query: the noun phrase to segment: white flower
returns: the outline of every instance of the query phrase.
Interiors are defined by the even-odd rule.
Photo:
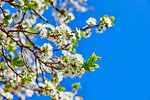
[[[5,40],[7,37],[6,33],[5,35],[1,30],[0,33],[0,39]]]
[[[81,33],[80,29],[77,29],[77,26],[76,29],[76,30],[79,35]]]
[[[96,33],[103,33],[103,30],[96,29]]]
[[[63,77],[67,78],[65,77],[69,77],[73,78],[77,76],[81,77],[84,73],[85,71],[83,67],[82,69],[82,65],[80,64],[82,64],[84,60],[82,56],[83,55],[77,54],[74,55],[69,52],[63,51],[64,56],[66,56],[68,58],[69,62],[70,63],[76,65],[74,66],[70,65],[66,65],[66,66],[65,70],[64,68]],[[77,69],[72,68],[74,67]]]
[[[24,1],[22,0],[18,0],[18,2],[22,5],[24,5]]]
[[[47,50],[47,52],[52,50],[53,47],[48,43],[44,43],[44,44],[41,48],[41,50]]]
[[[13,99],[13,95],[11,93],[7,92],[2,94],[3,95],[8,99]]]
[[[52,25],[48,24],[48,26],[53,32],[55,29],[56,28]]]
[[[44,88],[46,85],[43,83],[38,83],[39,86]]]
[[[81,7],[80,10],[82,12],[86,12],[88,9],[84,7]]]
[[[49,87],[49,89],[52,89],[51,93],[52,95],[56,94],[57,90],[55,86],[51,81],[45,80],[45,85],[46,83]]]
[[[75,55],[77,59],[80,63],[83,63],[83,59],[84,60],[81,54],[75,54]]]
[[[79,96],[77,96],[76,95],[75,100],[81,100],[83,99]]]
[[[59,81],[60,83],[63,79],[63,77],[62,72],[57,72],[58,83]]]
[[[62,50],[62,54],[64,54],[64,56],[67,56],[71,54],[66,51],[66,50]]]
[[[96,33],[104,33],[102,32],[106,30],[106,27],[107,26],[103,25],[98,28],[100,29],[96,29]]]
[[[90,17],[87,21],[86,19],[86,23],[89,25],[94,24],[92,25],[96,25],[96,21],[97,22],[95,18]]]
[[[81,32],[79,28],[78,30],[76,26],[76,28],[77,35],[80,39],[81,37]]]
[[[70,13],[67,15],[71,17],[71,20],[74,20],[75,18],[76,17],[72,14],[74,13]]]
[[[84,73],[85,73],[85,69],[81,68],[83,69],[78,73],[79,78],[81,78]]]
[[[45,28],[43,28],[40,33],[40,34],[42,38],[47,36],[47,29]]]
[[[108,24],[108,27],[112,27],[112,23],[111,25],[112,22],[109,17],[104,17],[105,22]]]
[[[41,48],[43,58],[44,56],[50,58],[51,58],[53,54],[53,49],[52,45],[48,43],[44,43],[44,44]]]
[[[70,98],[73,98],[74,94],[70,92],[64,92],[64,94]]]
[[[60,95],[61,99],[59,100],[73,100],[74,94],[70,92],[61,92]]]
[[[25,93],[27,97],[31,97],[33,95],[34,91],[29,89],[26,89]]]
[[[48,40],[54,42],[57,40],[53,37],[47,37]]]
[[[41,23],[39,23],[35,25],[34,28],[34,29],[39,30],[41,30],[43,26]]]
[[[0,90],[0,94],[4,93],[4,91],[1,87]]]

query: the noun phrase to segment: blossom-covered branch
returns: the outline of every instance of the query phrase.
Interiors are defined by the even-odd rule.
[[[15,96],[23,100],[25,100],[25,96],[30,97],[35,93],[39,95],[43,94],[49,96],[54,100],[82,100],[82,97],[76,96],[78,88],[81,88],[79,83],[72,84],[73,90],[71,91],[66,91],[65,88],[60,86],[60,83],[64,78],[69,77],[73,78],[76,77],[82,77],[86,71],[90,72],[95,70],[95,68],[99,68],[99,65],[96,64],[97,61],[101,59],[101,57],[96,56],[94,52],[88,59],[88,61],[85,60],[81,54],[76,53],[76,49],[75,49],[78,45],[78,41],[84,38],[90,37],[92,33],[91,30],[95,28],[97,33],[103,33],[105,29],[113,26],[114,17],[106,15],[101,17],[99,21],[92,17],[85,21],[86,25],[81,28],[76,27],[75,31],[66,23],[71,23],[71,21],[75,19],[72,8],[76,8],[77,11],[84,12],[88,10],[84,4],[86,3],[86,0],[1,0],[0,3],[0,84],[0,100],[5,99],[11,100]],[[49,20],[43,14],[46,9],[52,9],[52,15],[57,23],[53,26]],[[37,36],[41,38],[39,41],[42,42],[42,38],[49,42],[39,45],[36,41]],[[55,52],[60,52],[61,54],[59,55]],[[47,77],[48,74],[51,78]],[[8,7],[10,9],[5,9]]]

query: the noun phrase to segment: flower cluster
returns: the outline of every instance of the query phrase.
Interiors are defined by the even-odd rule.
[[[107,16],[109,15],[107,15],[103,16],[101,19],[100,17],[101,23],[102,25],[97,29],[96,30],[97,33],[103,33],[103,31],[107,30],[105,29],[113,26],[114,26],[113,22],[115,18],[113,16],[109,17]]]
[[[1,93],[4,97],[5,95],[5,98],[9,100],[13,99],[13,95],[9,92],[4,92],[4,91],[1,87],[0,90],[0,95]],[[0,98],[1,99],[2,99],[1,95]]]
[[[67,23],[70,22],[75,19],[75,17],[74,14],[68,11],[67,11],[67,8],[66,11],[64,10],[61,11],[62,13],[57,13],[57,11],[53,11],[53,14],[52,14],[56,21],[58,21],[58,23],[63,24],[63,23]],[[63,14],[62,14],[63,13]]]
[[[77,54],[74,55],[68,52],[64,51],[63,51],[63,53],[65,57],[63,57],[64,62],[65,60],[66,69],[65,67],[63,75],[64,77],[68,77],[75,78],[73,77],[77,76],[81,77],[85,72],[85,70],[82,65],[84,61],[83,57],[81,56],[83,55]]]
[[[42,58],[46,58],[45,59],[47,58],[48,59],[52,57],[53,53],[53,49],[52,45],[49,44],[49,43],[45,43],[43,44],[45,45],[41,46]]]
[[[77,83],[75,84],[76,86],[75,88],[73,84],[73,86],[74,88],[72,92],[63,91],[66,89],[63,87],[59,87],[59,83],[58,85],[55,80],[52,81],[50,81],[46,79],[45,82],[46,83],[39,83],[39,85],[42,89],[41,93],[45,95],[51,95],[51,98],[57,100],[74,100],[74,98],[77,98],[75,100],[79,100],[77,99],[82,97],[76,96],[75,96],[77,91],[77,87],[78,88],[81,86]],[[55,78],[60,79],[61,79],[61,80],[58,81],[61,81],[62,80],[63,75],[62,77],[61,73],[59,76],[58,74],[53,77],[55,79]]]
[[[96,21],[97,22],[95,18],[90,17],[86,22],[88,25],[96,25]]]
[[[74,31],[68,23],[75,19],[73,11],[75,7],[77,11],[84,12],[88,10],[85,5],[87,0],[58,0],[40,0],[1,0],[0,5],[0,68],[0,100],[6,99],[11,100],[16,96],[22,100],[27,99],[24,97],[31,97],[35,93],[39,95],[43,94],[55,100],[82,100],[82,97],[76,96],[78,88],[81,88],[79,83],[72,84],[73,90],[71,91],[66,91],[65,87],[61,87],[60,82],[62,82],[64,78],[69,77],[73,78],[76,77],[82,77],[85,73],[85,71],[93,71],[100,66],[94,63],[99,60],[102,59],[94,54],[88,58],[88,61],[84,60],[83,56],[81,54],[77,53],[75,48],[78,46],[78,41],[82,39],[83,37],[86,38],[90,37],[92,33],[91,30],[96,27],[96,33],[101,33],[108,28],[113,26],[114,17],[109,17],[106,15],[101,18],[99,23],[95,18],[91,17],[86,21],[87,25],[86,25],[81,28],[76,27]],[[49,9],[53,12],[47,17],[53,16],[56,22],[56,25],[50,24],[48,19],[45,18],[48,16],[44,16],[45,9]],[[37,44],[36,39],[39,35],[42,39],[37,40],[44,44],[42,45]],[[42,41],[44,39],[49,42],[43,43]]]

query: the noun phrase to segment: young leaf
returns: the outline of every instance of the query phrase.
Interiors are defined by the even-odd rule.
[[[64,91],[67,90],[63,87],[61,87],[57,90],[60,91]]]
[[[5,17],[3,20],[6,26],[9,24],[8,19]]]
[[[9,20],[11,19],[11,15],[9,15],[5,16],[6,19]]]
[[[20,67],[24,66],[24,61],[18,57],[15,57],[12,62],[13,62],[14,65]]]

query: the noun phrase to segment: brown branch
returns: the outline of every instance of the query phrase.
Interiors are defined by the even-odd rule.
[[[58,64],[56,65],[61,65],[65,66],[59,62],[60,63],[54,62],[45,62],[41,60],[39,56],[36,56],[38,55],[34,52],[35,51],[29,48],[31,47],[26,46],[22,44],[22,45],[10,35],[9,34],[10,31],[7,32],[7,31],[1,28],[0,28],[7,36],[8,37],[14,41],[19,47],[25,48],[31,51],[37,59],[45,65],[50,67],[49,64],[53,64],[51,65],[56,64],[54,65]],[[60,68],[56,67],[58,68],[55,67],[51,67],[58,70]]]
[[[4,11],[0,6],[0,8],[2,12],[4,17],[5,17],[5,15]]]
[[[46,21],[46,18],[45,18],[39,14],[36,10],[32,9],[34,12],[36,14],[47,23],[49,23],[47,19]]]
[[[19,4],[13,3],[10,1],[2,0],[2,2],[5,2],[9,4],[14,7],[18,7],[21,8],[21,6]]]
[[[23,32],[24,35],[34,48],[34,49],[38,49],[40,52],[40,48],[38,48],[30,39],[27,35]]]
[[[22,78],[22,76],[18,74],[18,73],[13,70],[13,68],[11,68],[11,67],[8,63],[8,62],[12,62],[13,61],[5,56],[3,48],[2,49],[2,55],[4,58],[8,67],[18,76],[21,78]]]
[[[20,21],[21,22],[19,22],[14,25],[21,24],[22,23],[27,13],[28,12],[25,12],[22,17]]]
[[[0,94],[0,96],[1,96],[7,100],[7,99],[4,95]]]

